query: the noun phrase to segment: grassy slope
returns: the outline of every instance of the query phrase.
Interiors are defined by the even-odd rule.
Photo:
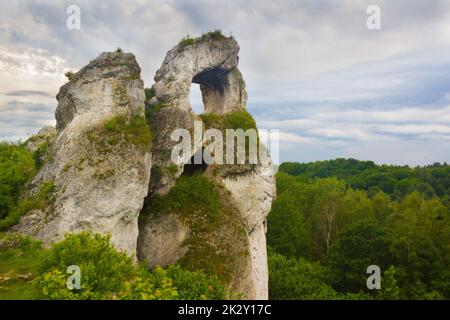
[[[44,298],[39,289],[35,287],[31,280],[35,277],[41,264],[44,251],[40,242],[27,238],[16,236],[8,236],[0,234],[0,300],[35,300]]]

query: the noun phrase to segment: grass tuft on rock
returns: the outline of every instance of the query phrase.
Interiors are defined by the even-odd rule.
[[[204,123],[207,128],[226,129],[241,129],[245,131],[249,129],[253,129],[257,130],[256,122],[250,114],[245,110],[241,110],[239,111],[231,112],[223,115],[219,115],[211,113],[205,114],[201,114],[200,117]]]
[[[144,117],[140,116],[133,116],[130,118],[122,115],[120,116],[116,116],[107,121],[104,126],[102,134],[106,136],[105,138],[110,145],[115,145],[119,143],[118,139],[123,138],[127,142],[131,143],[142,150],[151,150],[152,135],[150,130]]]

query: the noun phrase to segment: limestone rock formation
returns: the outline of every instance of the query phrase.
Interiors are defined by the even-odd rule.
[[[161,66],[154,77],[155,83],[153,87],[155,95],[151,103],[160,110],[152,114],[151,125],[154,133],[153,154],[153,163],[158,179],[153,179],[150,188],[150,194],[162,195],[168,192],[182,171],[181,165],[175,174],[168,173],[166,168],[174,163],[170,159],[171,150],[177,142],[170,140],[170,133],[177,129],[182,128],[192,131],[194,121],[201,121],[193,112],[189,100],[190,87],[192,83],[200,84],[201,91],[206,113],[223,114],[240,110],[246,105],[247,95],[245,88],[245,83],[238,68],[238,59],[239,45],[233,37],[228,38],[218,33],[210,33],[195,39],[192,44],[187,44],[183,41],[168,52]],[[199,150],[193,146],[202,145],[198,140],[193,143],[192,155]]]
[[[134,55],[118,51],[102,54],[78,72],[70,77],[70,82],[64,85],[57,96],[58,102],[56,113],[58,135],[48,148],[49,158],[33,182],[34,192],[38,191],[41,185],[51,182],[54,186],[53,196],[45,208],[36,209],[24,216],[14,229],[43,240],[47,243],[61,239],[66,232],[77,232],[85,230],[102,233],[110,233],[117,248],[127,251],[130,255],[135,254],[138,231],[138,216],[147,195],[151,167],[150,136],[144,115],[144,91],[139,68]]]
[[[152,266],[180,263],[188,269],[199,270],[214,274],[227,283],[231,291],[240,292],[245,299],[268,299],[268,273],[265,230],[266,218],[275,195],[275,182],[271,163],[263,161],[251,164],[190,164],[187,160],[208,146],[202,137],[192,135],[191,147],[182,158],[185,162],[173,163],[171,154],[178,141],[173,141],[170,134],[177,129],[185,129],[192,133],[197,127],[225,130],[230,123],[235,130],[242,125],[256,129],[256,124],[245,109],[247,98],[244,80],[238,68],[239,47],[235,39],[214,32],[195,39],[185,39],[168,52],[163,64],[156,74],[151,96],[146,101],[143,82],[140,78],[140,69],[134,55],[120,51],[104,53],[76,73],[68,75],[70,81],[61,88],[57,96],[56,128],[46,128],[28,141],[26,146],[40,157],[41,169],[32,182],[28,196],[39,195],[45,191],[45,201],[24,215],[12,230],[30,235],[49,243],[62,239],[65,234],[85,231],[111,234],[113,245]],[[200,117],[192,111],[189,100],[190,83],[200,84],[205,111]]]
[[[174,166],[170,159],[172,147],[179,141],[172,141],[169,136],[174,129],[183,128],[192,132],[195,121],[200,121],[199,117],[193,113],[189,100],[189,91],[192,83],[199,83],[206,114],[214,114],[220,117],[237,112],[244,112],[247,99],[244,81],[238,67],[238,58],[239,46],[233,38],[227,38],[216,33],[210,33],[187,43],[183,41],[168,52],[160,69],[156,72],[154,88],[155,96],[151,99],[150,108],[151,112],[150,123],[155,136],[153,148],[153,166],[150,193],[146,206],[151,207],[156,200],[169,192],[180,176],[186,174],[187,165]],[[230,282],[231,288],[242,293],[246,299],[268,299],[268,274],[265,231],[266,218],[275,195],[275,182],[271,163],[253,165],[235,165],[209,166],[203,174],[224,187],[228,192],[227,203],[238,210],[239,220],[245,231],[245,239],[240,243],[248,254],[240,257],[240,262],[234,263],[235,273]],[[186,248],[185,244],[192,235],[188,225],[174,215],[163,214],[141,220],[138,244],[138,258],[145,260],[152,266],[168,264],[183,260],[183,255],[193,248]],[[204,143],[196,141],[193,145],[190,156],[194,155]],[[221,251],[220,245],[214,250]],[[164,246],[165,254],[160,251]],[[216,233],[212,233],[209,237],[214,237]]]

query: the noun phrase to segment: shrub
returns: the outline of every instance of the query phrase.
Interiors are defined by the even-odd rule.
[[[134,271],[133,260],[124,253],[116,251],[110,242],[110,236],[92,235],[85,232],[78,234],[72,234],[66,235],[63,241],[53,244],[44,260],[42,267],[43,275],[37,279],[38,284],[42,289],[44,294],[52,298],[60,298],[79,297],[85,299],[93,299],[112,298],[114,294],[122,288],[124,279],[132,276]],[[66,281],[61,282],[63,278],[67,279],[66,269],[72,265],[76,265],[80,267],[81,273],[81,290],[72,292],[66,286]]]
[[[257,129],[255,120],[253,118],[246,110],[242,110],[238,111],[232,112],[222,115],[212,114],[201,114],[200,116],[202,120],[207,128],[228,129],[235,129],[233,130],[241,129],[245,131],[252,129]]]
[[[45,255],[40,267],[40,275],[33,281],[47,298],[54,299],[103,299],[144,300],[202,299],[223,299],[229,296],[228,292],[216,277],[209,277],[199,272],[189,272],[178,266],[169,267],[166,271],[158,266],[152,271],[148,271],[146,267],[136,265],[131,257],[127,256],[126,253],[117,251],[110,242],[110,236],[105,236],[85,232],[77,234],[68,234],[63,241],[53,244]],[[66,271],[69,265],[77,265],[81,271],[81,290],[68,290],[66,283],[68,275]]]
[[[221,30],[220,29],[216,29],[216,30],[208,32],[202,35],[201,38],[202,41],[210,39],[217,40],[215,41],[223,40],[227,39],[227,37],[223,35]]]
[[[66,78],[70,81],[73,81],[75,76],[75,73],[71,71],[67,71],[65,74]]]
[[[173,279],[174,284],[178,291],[180,299],[187,300],[223,300],[231,297],[231,294],[228,290],[216,276],[209,277],[202,272],[194,272],[188,271],[178,266],[170,266],[167,270],[167,275]]]
[[[183,49],[188,46],[195,44],[195,38],[192,37],[188,35],[181,40],[179,44],[181,48],[182,49]]]

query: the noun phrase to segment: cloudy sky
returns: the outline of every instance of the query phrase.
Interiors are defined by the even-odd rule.
[[[209,30],[220,29],[227,35],[232,34],[240,44],[240,68],[245,78],[249,94],[248,108],[257,120],[259,128],[280,129],[280,161],[310,161],[344,157],[372,160],[378,163],[420,165],[436,162],[450,162],[450,0],[304,0],[266,1],[260,0],[226,1],[188,0],[146,1],[142,0],[126,1],[18,1],[0,0],[0,140],[24,139],[44,126],[54,124],[55,96],[65,79],[64,70],[77,70],[104,51],[112,51],[118,47],[136,54],[146,86],[152,86],[154,74],[163,60],[165,53],[187,34],[198,35]],[[66,29],[67,6],[75,4],[81,8],[81,30]],[[381,30],[367,30],[367,6],[373,4],[381,7]],[[200,110],[198,88],[193,88],[192,100],[196,110]]]

